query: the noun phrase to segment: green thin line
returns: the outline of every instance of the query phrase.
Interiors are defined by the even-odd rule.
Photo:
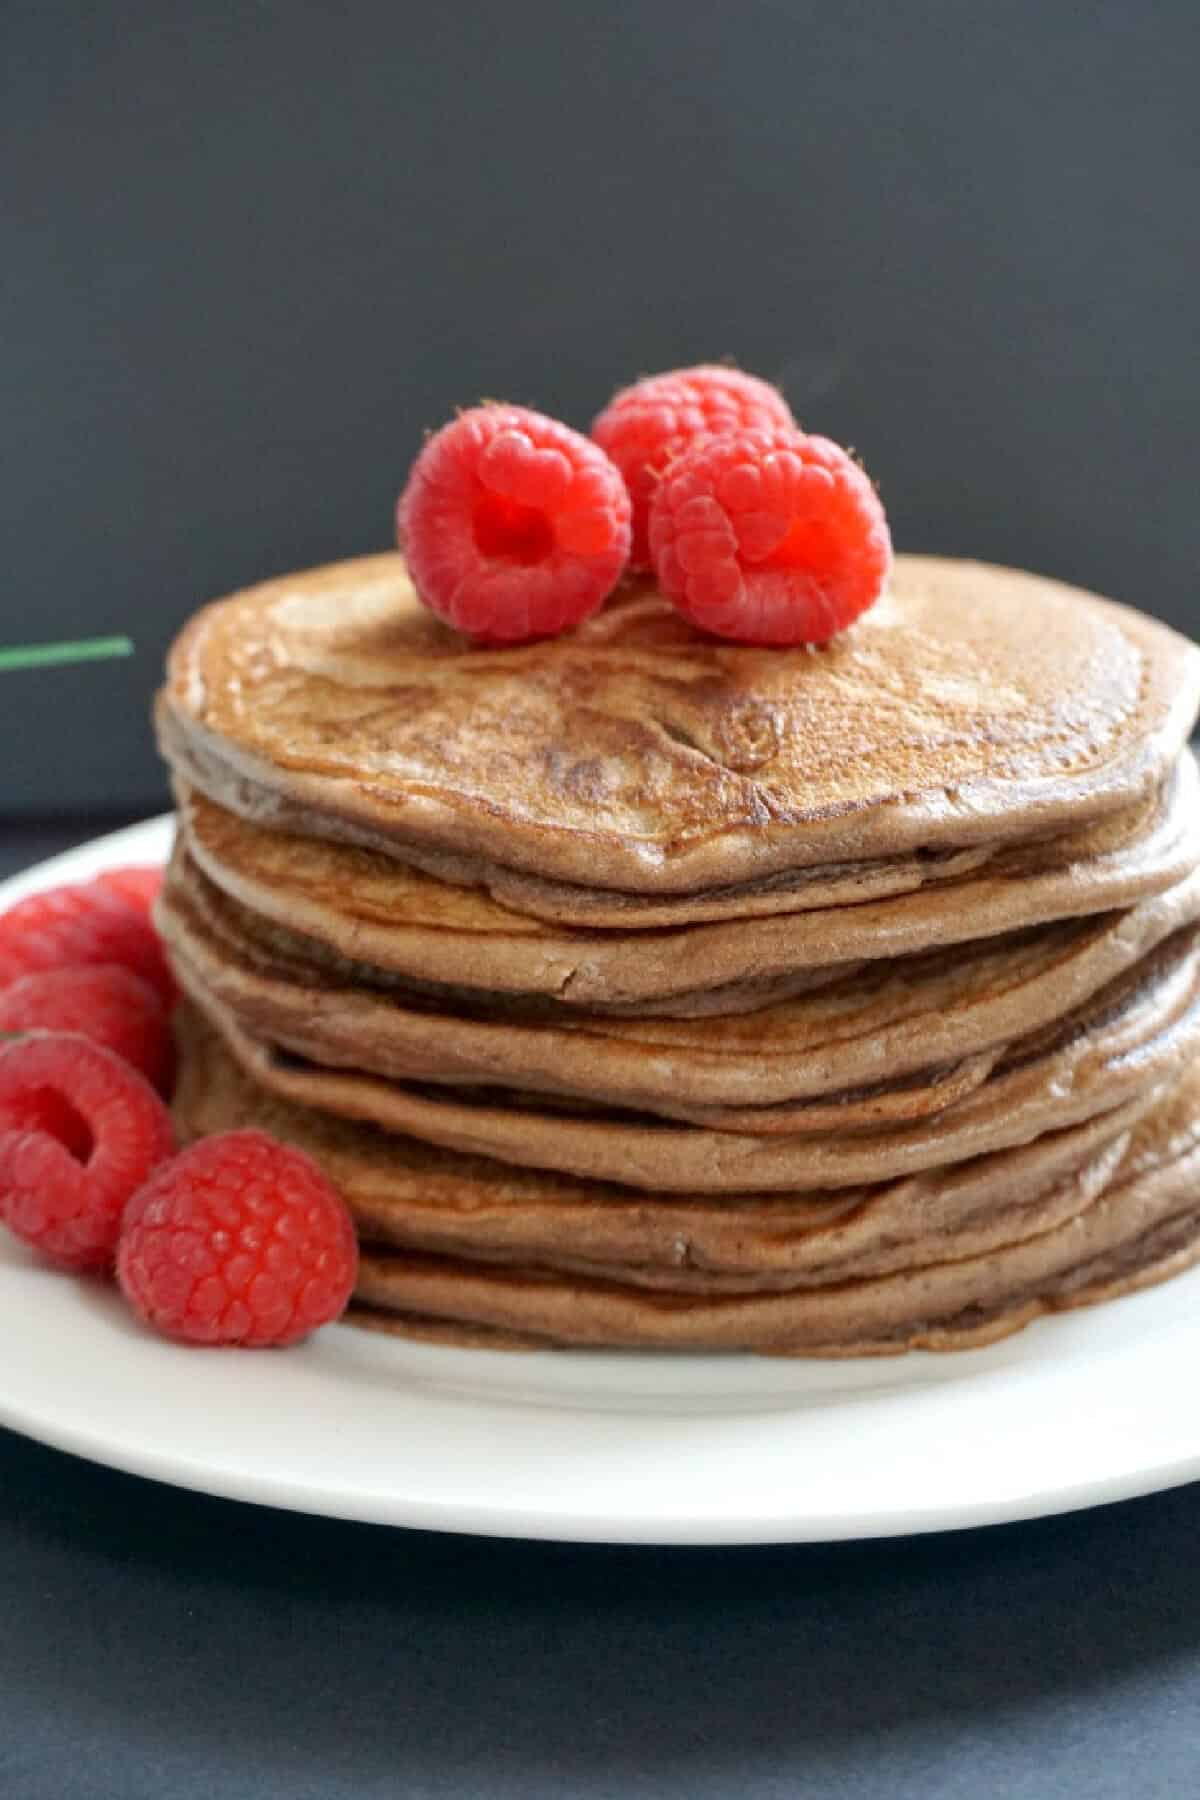
[[[131,656],[134,647],[130,639],[121,635],[73,642],[23,646],[0,649],[0,673]]]

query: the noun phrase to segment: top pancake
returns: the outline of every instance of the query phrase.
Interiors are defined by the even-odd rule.
[[[163,748],[180,773],[234,811],[322,836],[483,859],[543,878],[640,894],[690,893],[797,869],[1020,839],[1061,830],[1134,804],[1164,780],[1200,704],[1200,652],[1165,627],[1122,607],[1034,575],[936,558],[899,557],[890,593],[850,631],[822,650],[750,649],[695,632],[650,586],[633,584],[581,628],[551,641],[502,650],[474,648],[419,605],[401,559],[392,553],[306,572],[247,590],[199,612],[174,646],[159,715]]]

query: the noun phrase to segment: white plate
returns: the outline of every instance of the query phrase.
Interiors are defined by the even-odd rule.
[[[1041,1321],[1008,1342],[977,1352],[823,1364],[724,1356],[487,1353],[421,1346],[339,1326],[288,1352],[202,1351],[173,1346],[144,1333],[107,1286],[51,1273],[0,1231],[0,1422],[49,1444],[140,1475],[239,1499],[380,1523],[537,1538],[665,1543],[720,1543],[842,1539],[969,1526],[1062,1511],[1161,1489],[1200,1476],[1200,1418],[1192,1382],[1200,1347],[1200,1271],[1108,1306]],[[105,866],[164,857],[171,823],[163,818],[60,856],[0,888],[0,907],[43,885],[87,877]]]

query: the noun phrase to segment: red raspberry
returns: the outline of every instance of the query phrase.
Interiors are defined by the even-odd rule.
[[[173,1067],[173,1042],[164,1008],[154,988],[126,968],[102,965],[38,971],[19,978],[0,993],[0,1034],[39,1030],[75,1033],[101,1044],[139,1070],[160,1092],[168,1088]]]
[[[145,1320],[167,1336],[199,1343],[234,1343],[252,1347],[289,1344],[338,1317],[348,1302],[357,1277],[357,1244],[350,1216],[338,1192],[309,1157],[257,1130],[240,1130],[202,1139],[158,1171],[132,1200],[125,1212],[117,1260],[118,1278],[129,1302]]]
[[[878,600],[891,564],[891,542],[883,507],[868,477],[846,452],[827,439],[797,433],[747,431],[705,441],[676,461],[658,486],[651,509],[650,542],[660,589],[693,623],[720,636],[756,644],[824,643]]]
[[[31,971],[102,963],[122,965],[151,983],[167,1006],[173,1002],[175,987],[160,942],[144,903],[112,888],[103,878],[87,883],[64,886],[34,894],[0,916],[0,989]]]
[[[559,633],[594,613],[618,581],[627,560],[630,537],[630,502],[619,473],[594,443],[555,420],[519,407],[488,405],[465,412],[430,438],[415,461],[397,507],[397,531],[419,596],[438,616],[485,643],[506,644]]]
[[[170,1117],[161,1100],[142,1076],[107,1049],[84,1038],[57,1032],[28,1035],[0,1047],[0,1215],[13,1232],[52,1260],[72,1269],[102,1268],[112,1263],[124,1203],[175,1147]]]
[[[766,381],[727,366],[699,365],[646,378],[618,392],[593,422],[592,435],[619,468],[630,492],[633,508],[633,545],[630,566],[644,570],[652,564],[647,530],[650,503],[657,481],[671,462],[702,438],[741,429],[796,429],[796,423],[783,395]]]
[[[96,885],[121,895],[147,912],[151,910],[161,891],[163,883],[163,869],[159,866],[139,866],[119,867],[105,871],[95,878]]]

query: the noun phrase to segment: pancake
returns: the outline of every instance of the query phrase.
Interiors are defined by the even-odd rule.
[[[998,1250],[887,1275],[797,1291],[705,1295],[672,1293],[534,1268],[494,1268],[464,1260],[410,1253],[364,1251],[357,1294],[372,1323],[381,1324],[392,1311],[402,1331],[411,1317],[439,1319],[561,1344],[666,1350],[696,1349],[814,1355],[887,1354],[915,1348],[964,1348],[997,1340],[1046,1312],[1110,1299],[1178,1272],[1200,1260],[1200,1077],[1193,1068],[1184,1083],[1136,1127],[1114,1176],[1098,1197],[1064,1223]]]
[[[765,879],[787,871],[1022,840],[1075,827],[1134,805],[1160,785],[1183,744],[1200,700],[1200,653],[1167,628],[1122,607],[1033,575],[935,558],[899,557],[890,591],[854,628],[821,650],[763,650],[718,642],[695,631],[647,584],[634,584],[571,634],[505,651],[473,648],[419,605],[401,559],[392,553],[271,581],[200,611],[175,643],[158,715],[162,749],[178,772],[235,813],[328,836],[478,858],[549,880],[641,894],[685,894]]]
[[[196,1010],[184,1006],[178,1020],[182,1072],[174,1103],[175,1121],[184,1141],[215,1132],[255,1125],[314,1156],[343,1193],[361,1237],[368,1244],[578,1272],[617,1272],[635,1284],[732,1291],[804,1286],[921,1266],[954,1244],[956,1254],[974,1254],[1051,1227],[1078,1213],[1102,1191],[1127,1147],[1130,1128],[1163,1097],[1156,1089],[1087,1124],[1044,1136],[1033,1144],[897,1181],[835,1192],[814,1190],[771,1196],[736,1194],[718,1197],[636,1194],[625,1188],[454,1153],[288,1102],[255,1086]]]
[[[391,885],[391,898],[412,921],[471,929],[513,927],[514,917],[533,923],[625,931],[817,910],[887,898],[962,878],[992,862],[997,876],[1022,879],[1138,846],[1151,833],[1164,807],[1161,790],[1100,821],[999,851],[987,846],[782,873],[759,882],[683,896],[659,898],[546,881],[475,860],[393,846],[385,854],[319,841],[258,826],[221,808],[177,777],[173,783],[180,812],[187,821],[197,855],[242,870],[244,877],[272,885],[277,872],[287,879],[298,842],[313,847],[303,884],[313,893],[354,869],[369,889],[368,907],[381,902],[383,884]],[[443,897],[445,888],[480,890],[499,910],[480,909],[474,896]],[[396,865],[412,873],[406,884]]]
[[[1031,1141],[1036,1135],[1084,1121],[1176,1076],[1200,1047],[1200,948],[1195,927],[1182,931],[1061,1024],[1018,1049],[965,1099],[930,1118],[862,1133],[796,1132],[793,1112],[781,1134],[773,1135],[765,1107],[755,1135],[562,1104],[554,1111],[533,1095],[420,1087],[301,1062],[245,1032],[230,1013],[201,986],[189,987],[187,966],[178,967],[185,990],[221,1033],[234,1055],[260,1086],[291,1099],[454,1149],[650,1189],[680,1192],[776,1191],[804,1186],[838,1187],[898,1176]]]
[[[415,919],[479,929],[480,912],[473,898],[441,899],[442,888],[476,890],[495,903],[494,923],[501,929],[515,917],[555,925],[631,930],[814,910],[885,898],[961,877],[984,865],[995,853],[989,845],[786,872],[762,880],[696,894],[658,897],[552,882],[482,861],[427,849],[390,844],[383,851],[335,837],[322,846],[328,853],[308,875],[308,885],[315,886],[319,867],[363,870],[374,889],[389,880],[398,893],[407,892]],[[263,864],[269,882],[272,855],[288,860],[298,841],[310,845],[319,841],[261,826],[220,808],[177,776],[174,783],[179,810],[192,817],[197,849],[235,866]],[[1152,796],[1104,821],[1104,849],[1116,849],[1143,836],[1157,797]],[[1037,852],[1045,862],[1069,860],[1079,833],[1061,834],[1038,843]]]
[[[998,849],[989,845],[788,871],[754,882],[680,895],[655,896],[549,881],[482,860],[419,847],[389,843],[384,850],[356,864],[374,888],[400,863],[440,885],[414,882],[408,904],[418,919],[437,898],[439,887],[478,889],[506,913],[553,925],[628,931],[823,909],[887,898],[963,877],[989,863],[1005,879],[1023,878],[1137,845],[1149,834],[1162,807],[1162,791],[1156,790],[1132,806],[1079,827]],[[177,777],[174,784],[181,811],[199,814],[194,833],[199,848],[208,839],[220,861],[222,840],[237,864],[265,860],[270,880],[271,835],[283,839],[275,854],[286,858],[295,833],[272,834],[210,803]],[[479,911],[470,907],[459,919],[478,929]],[[336,850],[329,866],[338,867]]]
[[[1200,862],[1200,783],[1194,758],[1185,753],[1142,821],[1142,835],[1114,840],[1111,819],[1069,838],[1072,858],[1059,866],[1032,866],[1018,852],[1006,874],[1002,857],[958,880],[864,904],[655,931],[619,932],[553,927],[500,906],[479,889],[456,887],[374,853],[249,825],[198,794],[182,793],[181,830],[189,855],[208,878],[257,917],[278,927],[280,948],[307,962],[323,960],[352,980],[378,986],[382,971],[448,996],[478,992],[549,998],[567,1007],[679,1014],[750,1011],[779,995],[811,985],[816,971],[868,959],[900,956],[1126,906],[1183,881]]]
[[[457,1014],[349,980],[256,935],[254,918],[178,857],[172,862],[158,916],[161,933],[189,988],[205,990],[249,1032],[315,1063],[405,1080],[469,1084],[502,1082],[531,1092],[577,1096],[678,1117],[695,1107],[741,1109],[752,1129],[754,1110],[792,1100],[890,1084],[861,1105],[867,1123],[941,1109],[986,1078],[996,1054],[1020,1038],[1063,1018],[1200,914],[1200,873],[1125,912],[1056,924],[948,951],[881,961],[837,982],[744,1015],[684,1021],[563,1014],[549,1020],[526,1021],[509,1013]],[[854,1124],[843,1096],[823,1129]]]

